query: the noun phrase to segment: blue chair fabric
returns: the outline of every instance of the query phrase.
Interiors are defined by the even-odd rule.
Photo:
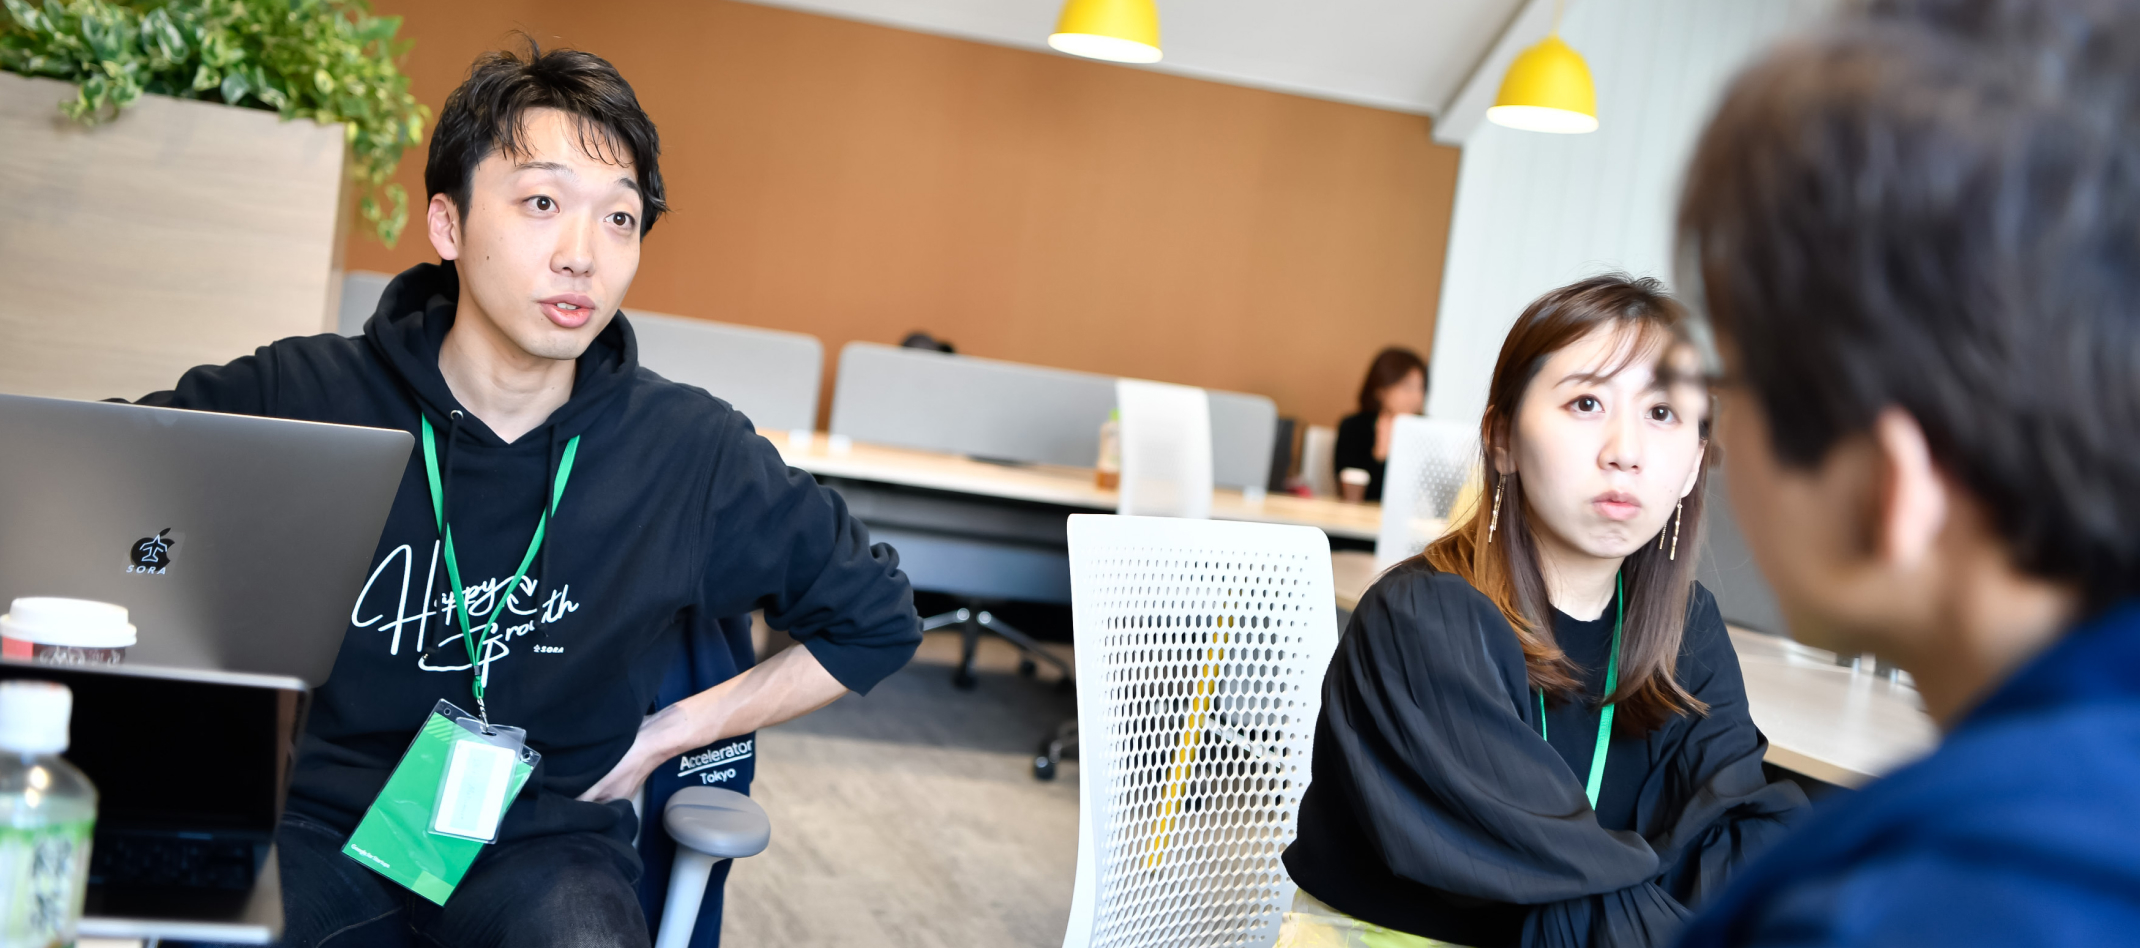
[[[686,786],[713,786],[748,794],[755,767],[755,732],[710,744],[667,761],[648,778],[638,850],[645,866],[639,893],[651,934],[659,930],[676,844],[668,835],[660,817],[671,795]],[[736,676],[755,664],[750,616],[736,616],[708,624],[693,623],[679,640],[656,698],[657,710]],[[690,942],[690,948],[718,948],[723,904],[722,894],[732,860],[716,864]]]

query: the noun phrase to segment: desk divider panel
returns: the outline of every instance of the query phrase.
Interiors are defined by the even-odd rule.
[[[761,431],[815,429],[824,349],[816,336],[640,311],[625,313],[637,337],[641,364],[668,379],[701,388],[735,406]]]
[[[823,344],[811,335],[632,310],[625,315],[637,338],[641,364],[668,379],[704,389],[742,411],[758,430],[815,429],[823,355]],[[353,270],[343,277],[337,331],[344,336],[360,336],[393,275]]]
[[[1100,452],[1100,425],[1115,408],[1115,376],[865,342],[850,342],[840,350],[839,379],[832,392],[832,433],[865,442],[1021,463],[1091,467]],[[1262,485],[1270,470],[1271,448],[1278,424],[1278,406],[1262,395],[1210,391],[1212,478],[1223,487]]]

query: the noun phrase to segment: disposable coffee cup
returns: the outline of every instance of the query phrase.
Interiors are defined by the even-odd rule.
[[[120,664],[137,639],[135,626],[128,622],[128,609],[118,605],[87,600],[57,597],[26,597],[13,599],[9,611],[0,617],[0,656],[56,664],[85,665]]]

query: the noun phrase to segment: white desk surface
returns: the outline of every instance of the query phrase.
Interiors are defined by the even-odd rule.
[[[944,453],[857,443],[842,453],[830,452],[827,437],[819,432],[805,451],[794,450],[785,431],[762,431],[789,465],[813,474],[1112,512],[1117,508],[1117,492],[1097,488],[1092,469],[1049,465],[1012,465],[992,463]],[[1380,506],[1271,494],[1252,504],[1238,489],[1220,488],[1214,492],[1212,514],[1215,519],[1313,526],[1332,536],[1373,541],[1379,530]]]
[[[1751,714],[1771,743],[1765,759],[1777,766],[1839,786],[1859,787],[1928,753],[1939,739],[1937,730],[1912,686],[1834,664],[1832,654],[1779,637],[1733,628],[1729,631],[1741,666]],[[1351,610],[1379,574],[1370,554],[1342,551],[1333,554],[1334,586],[1340,608]]]
[[[1858,787],[1930,753],[1939,740],[1937,727],[1922,708],[1922,701],[1912,686],[1834,664],[1832,654],[1778,637],[1732,628],[1730,633],[1741,667],[1753,719],[1770,741],[1767,762],[1839,786]]]

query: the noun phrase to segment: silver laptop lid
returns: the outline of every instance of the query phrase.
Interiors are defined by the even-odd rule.
[[[0,608],[18,596],[66,596],[121,604],[139,632],[125,664],[286,675],[316,686],[326,681],[405,469],[413,439],[407,432],[115,404],[0,395]]]

